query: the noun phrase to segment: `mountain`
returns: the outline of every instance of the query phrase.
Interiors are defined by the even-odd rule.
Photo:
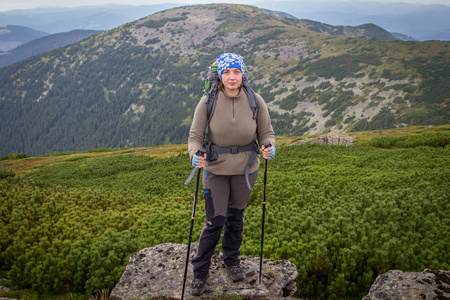
[[[299,20],[299,19],[289,14],[283,12],[263,9],[264,12],[278,16],[288,19],[297,20],[297,26],[310,30],[330,35],[339,36],[347,36],[362,37],[362,36],[384,40],[405,40],[405,36],[398,34],[395,35],[374,24],[366,24],[355,26],[334,26],[315,21],[304,19]]]
[[[336,26],[341,25],[356,26],[361,24],[372,23],[377,25],[385,29],[390,32],[397,32],[405,35],[410,36],[419,41],[432,40],[436,40],[449,41],[450,39],[450,5],[427,4],[425,0],[420,4],[410,4],[397,1],[385,1],[381,2],[373,1],[357,1],[353,0],[345,1],[320,1],[294,0],[292,1],[263,1],[255,3],[256,6],[267,9],[284,11],[297,18],[313,20]]]
[[[357,26],[333,26],[314,21],[302,19],[295,22],[299,27],[313,31],[329,35],[338,36],[367,37],[372,38],[383,40],[392,41],[398,40],[400,39],[388,32],[382,28],[374,24],[365,24]]]
[[[14,63],[32,56],[77,42],[78,41],[86,38],[94,34],[100,33],[102,31],[86,30],[74,30],[72,31],[63,33],[48,35],[44,37],[33,40],[16,48],[13,49],[7,53],[0,55],[0,68]]]
[[[136,20],[159,11],[181,5],[183,4],[173,4],[168,3],[164,4],[135,6],[129,5],[113,5],[115,4],[101,5],[83,6],[72,8],[43,7],[34,9],[28,9],[8,11],[0,14],[0,19],[3,24],[11,24],[24,26],[54,34],[55,33],[66,32],[78,29],[91,30],[108,30]]]
[[[336,36],[306,29],[316,24],[269,14],[254,6],[226,4],[211,4],[173,8],[98,34],[71,45],[44,53],[0,69],[0,154],[19,153],[34,155],[57,152],[88,150],[92,148],[122,148],[186,142],[194,110],[202,94],[205,72],[212,60],[222,52],[237,52],[243,56],[249,69],[250,84],[267,101],[276,135],[296,135],[392,128],[401,126],[449,124],[450,66],[449,42],[430,41],[424,42],[389,41],[359,36]],[[334,31],[341,33],[345,29],[337,27]]]
[[[0,25],[0,51],[4,52],[15,48],[20,45],[28,42],[37,38],[43,37],[49,34],[47,33],[22,26],[6,25]]]
[[[399,33],[395,32],[392,32],[391,34],[398,39],[404,41],[418,41],[412,37]]]
[[[4,51],[9,51],[0,55],[0,67],[3,67],[40,53],[58,48],[73,43],[97,33],[102,32],[98,30],[84,30],[80,29],[49,35],[25,27],[17,26],[8,26],[13,28],[11,33],[6,36],[10,39],[19,39],[23,37],[25,41],[30,41],[26,43],[17,41],[7,42],[0,42],[0,46],[4,44]],[[366,24],[358,26],[331,26],[318,22],[307,20],[302,20],[303,27],[316,31],[332,35],[353,36],[363,36],[387,40],[394,40],[398,39],[405,40],[408,38],[400,34],[394,35],[389,33],[383,29],[373,24]],[[286,13],[273,11],[269,10],[265,10],[266,12],[286,18],[297,19]],[[115,22],[124,22],[124,19],[114,17],[113,18]],[[90,21],[89,25],[79,27],[89,27],[96,22]],[[108,27],[113,24],[106,25],[100,27]],[[42,38],[38,38],[42,34],[46,35]],[[20,33],[31,33],[26,35]],[[154,11],[155,6],[151,6]],[[134,15],[132,12],[130,16]],[[90,17],[94,17],[92,14]]]
[[[253,3],[259,8],[274,11],[300,19],[308,19],[335,26],[358,26],[362,24],[375,24],[390,32],[397,32],[421,41],[428,40],[437,40],[450,41],[450,25],[448,21],[450,14],[450,5],[424,4],[411,4],[394,1],[389,2],[365,1],[350,0],[346,1],[323,1],[301,0],[277,1],[270,0]],[[68,32],[75,29],[98,30],[107,30],[144,17],[163,10],[186,5],[185,3],[167,3],[155,5],[143,5],[139,6],[125,5],[107,5],[85,6],[70,8],[43,7],[34,9],[23,9],[0,13],[0,19],[3,24],[19,25],[50,33]]]

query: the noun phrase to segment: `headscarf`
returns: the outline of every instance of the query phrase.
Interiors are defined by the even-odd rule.
[[[223,71],[230,68],[238,68],[245,76],[245,68],[244,64],[243,59],[240,55],[232,53],[226,53],[219,55],[216,59],[216,60],[218,64],[218,74],[220,79],[221,79]]]

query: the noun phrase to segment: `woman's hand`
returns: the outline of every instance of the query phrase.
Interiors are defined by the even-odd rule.
[[[269,147],[266,148],[263,144],[261,148],[263,154],[263,158],[267,160],[273,159],[274,155],[275,155],[275,148]]]
[[[205,153],[203,156],[199,156],[199,162],[197,168],[203,168],[204,166],[206,155]]]
[[[193,167],[202,168],[204,167],[205,157],[206,159],[206,153],[202,155],[204,156],[195,155],[193,156],[192,161],[191,163]]]

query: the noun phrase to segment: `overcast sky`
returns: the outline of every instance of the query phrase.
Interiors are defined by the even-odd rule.
[[[163,1],[159,0],[0,0],[0,11],[5,11],[17,9],[23,9],[40,7],[45,6],[70,7],[89,5],[96,5],[110,3],[133,5],[145,5],[167,3],[197,4],[214,3],[231,3],[254,4],[265,0],[189,0],[167,0]],[[433,4],[431,3],[450,5],[450,0],[358,0],[360,1],[383,2],[401,2],[417,4]],[[334,2],[347,2],[350,0],[311,0],[309,1]]]

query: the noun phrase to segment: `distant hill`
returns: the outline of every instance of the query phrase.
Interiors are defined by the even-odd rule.
[[[70,31],[46,36],[43,38],[38,38],[27,43],[23,44],[5,53],[0,53],[0,67],[3,67],[40,53],[58,48],[73,43],[97,33],[102,32],[97,30],[74,30]],[[331,35],[342,36],[362,36],[386,40],[415,40],[400,34],[392,34],[380,27],[374,24],[367,24],[356,26],[333,26],[310,20],[301,20],[299,24],[304,28]],[[265,9],[266,12],[272,14],[285,18],[292,19],[298,18],[283,12],[273,11]],[[35,31],[26,27],[12,26],[17,27],[14,31],[17,36],[20,36],[20,32]],[[96,11],[94,8],[90,10]],[[12,46],[16,44],[8,44]],[[114,18],[117,23],[117,18]]]
[[[8,25],[0,25],[0,51],[5,52],[15,48],[20,45],[28,42],[37,38],[43,37],[49,34],[48,33],[36,30],[22,26]],[[3,20],[0,18],[1,22]]]
[[[450,107],[448,103],[450,75],[450,43],[437,41],[419,42],[391,41],[346,34],[350,28],[326,26],[270,14],[254,6],[226,4],[212,4],[178,7],[153,14],[147,17],[95,35],[77,43],[32,57],[1,69],[0,76],[0,155],[11,153],[24,153],[31,155],[58,152],[88,150],[92,148],[116,148],[146,146],[186,142],[194,110],[202,94],[205,72],[212,60],[222,52],[237,52],[243,56],[249,69],[250,84],[267,101],[276,135],[296,135],[373,130],[415,125],[450,124]],[[358,29],[368,35],[386,33],[377,26],[368,25]],[[326,27],[331,32],[321,33]]]
[[[412,37],[399,33],[393,32],[391,34],[398,39],[404,41],[418,41]]]
[[[0,67],[6,66],[35,55],[71,44],[86,38],[94,34],[100,33],[102,31],[86,30],[74,30],[69,32],[56,34],[48,35],[44,37],[33,40],[14,49],[0,56]]]
[[[357,26],[333,26],[314,21],[306,20],[303,19],[296,22],[298,26],[307,29],[321,33],[328,34],[326,35],[341,36],[364,37],[374,38],[382,40],[391,41],[400,40],[393,35],[382,28],[374,24],[365,24]]]
[[[264,1],[264,0],[254,4],[262,8],[287,12],[296,18],[313,20],[324,23],[336,26],[342,25],[353,26],[370,23],[375,24],[390,32],[395,32],[412,37],[417,41],[434,40],[450,41],[450,24],[449,20],[450,12],[450,5],[445,5],[429,4],[423,0],[421,4],[417,3],[412,4],[399,1],[389,1],[377,2],[377,0],[371,1],[312,1],[296,0]]]
[[[140,6],[126,5],[117,5],[113,4],[103,5],[81,6],[72,8],[44,7],[33,9],[14,10],[0,13],[0,21],[4,24],[11,24],[24,26],[47,32],[51,34],[71,31],[76,29],[93,30],[108,30],[136,20],[159,11],[181,5],[183,4],[175,4],[165,3],[167,4],[145,5]]]
[[[389,32],[397,32],[420,41],[429,40],[437,40],[450,41],[450,24],[448,20],[450,13],[450,5],[429,4],[425,1],[421,4],[410,4],[397,1],[386,2],[368,1],[305,1],[301,0],[277,1],[259,1],[254,5],[262,9],[266,9],[278,12],[280,16],[312,20],[335,26],[358,26],[362,24],[375,24]],[[51,33],[67,32],[75,29],[98,30],[108,30],[147,16],[163,10],[186,5],[185,3],[168,3],[153,5],[134,6],[130,5],[110,5],[85,6],[70,8],[62,8],[48,7],[24,10],[17,10],[0,13],[0,21],[4,24],[20,25]]]

